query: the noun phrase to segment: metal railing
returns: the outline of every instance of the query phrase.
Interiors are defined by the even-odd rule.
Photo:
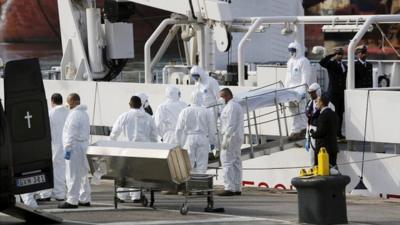
[[[255,146],[253,142],[253,129],[254,129],[257,142],[257,146],[259,143],[259,133],[258,126],[264,124],[271,123],[276,121],[278,126],[279,132],[279,146],[281,150],[283,150],[284,144],[284,132],[282,128],[281,120],[284,119],[284,124],[286,136],[289,136],[288,126],[287,122],[287,118],[297,116],[305,113],[305,109],[300,110],[298,102],[296,105],[298,113],[287,116],[286,113],[286,109],[292,106],[286,106],[282,103],[278,101],[278,92],[281,92],[302,87],[304,87],[306,91],[309,85],[305,84],[299,85],[293,87],[285,88],[283,87],[283,83],[280,81],[265,86],[250,90],[249,92],[251,92],[267,88],[278,84],[282,88],[272,90],[267,92],[252,96],[244,98],[245,106],[245,110],[246,118],[244,118],[245,125],[243,127],[248,129],[249,140],[250,146],[250,157],[254,159],[254,148]],[[269,94],[275,93],[274,104],[275,110],[256,116],[256,110],[252,110],[252,117],[248,101],[251,99]],[[261,119],[273,114],[276,113],[276,118],[275,118],[260,122]],[[217,120],[216,122],[218,143],[220,143],[220,130],[219,125]],[[217,104],[207,107],[217,109],[222,105],[222,104]],[[267,106],[260,109],[271,107],[272,106]],[[283,115],[282,117],[281,112]]]

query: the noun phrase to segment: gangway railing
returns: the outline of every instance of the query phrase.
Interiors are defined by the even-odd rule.
[[[309,85],[305,84],[285,88],[281,80],[274,83],[248,91],[252,92],[264,89],[276,85],[282,88],[272,90],[267,92],[251,96],[247,96],[243,99],[245,103],[244,107],[245,109],[246,118],[243,119],[245,123],[244,128],[248,129],[249,142],[250,146],[250,158],[254,158],[254,148],[255,146],[253,142],[253,129],[254,129],[257,142],[257,146],[259,143],[259,134],[258,126],[264,124],[271,123],[276,121],[278,123],[279,135],[279,147],[282,151],[284,148],[284,132],[282,128],[281,120],[284,119],[284,124],[286,136],[289,136],[288,126],[287,122],[287,118],[296,116],[305,113],[305,109],[300,110],[298,102],[296,106],[298,110],[296,114],[286,115],[286,109],[292,106],[285,106],[285,104],[281,102],[278,102],[278,93],[284,91],[291,90],[303,87],[306,91]],[[251,115],[251,111],[249,107],[249,100],[267,95],[272,93],[276,94],[275,95],[274,102],[275,110],[256,116],[256,109],[252,111],[252,117]],[[220,144],[220,126],[219,121],[216,121],[217,131],[217,140]],[[276,113],[276,118],[270,119],[265,121],[259,122],[259,120],[272,114]],[[222,104],[217,104],[207,107],[218,111]],[[267,108],[272,106],[266,106],[257,109]],[[279,111],[284,115],[282,116]],[[218,150],[221,151],[220,147]],[[219,155],[219,151],[217,154]]]

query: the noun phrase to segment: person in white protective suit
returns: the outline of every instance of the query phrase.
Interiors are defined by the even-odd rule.
[[[225,88],[220,91],[220,96],[225,104],[220,116],[222,141],[221,144],[221,159],[224,181],[224,191],[218,194],[221,196],[241,195],[242,169],[241,148],[244,137],[244,113],[241,105],[234,101],[232,92],[229,88]]]
[[[195,85],[192,94],[193,97],[196,93],[200,93],[202,97],[202,102],[203,100],[202,106],[206,107],[215,106],[208,109],[212,114],[214,121],[214,126],[213,130],[217,131],[217,125],[218,116],[219,108],[215,107],[216,104],[218,104],[219,96],[219,92],[220,88],[218,82],[213,78],[205,71],[200,67],[195,65],[191,68],[190,73],[193,80],[195,80]],[[215,138],[213,139],[217,140],[217,132],[214,134]]]
[[[191,68],[190,73],[192,78],[195,82],[195,86],[193,92],[193,94],[198,92],[202,94],[203,102],[203,106],[207,107],[216,104],[219,98],[219,85],[217,81],[213,78],[208,75],[201,67],[195,65]]]
[[[193,93],[193,101],[190,107],[183,109],[179,116],[176,128],[176,135],[179,145],[188,151],[191,164],[192,172],[202,174],[206,173],[208,165],[208,154],[210,147],[213,148],[215,141],[215,135],[214,124],[211,112],[202,106],[203,97],[200,92]]]
[[[53,172],[54,182],[54,188],[49,190],[41,191],[39,194],[40,198],[36,201],[50,201],[52,196],[58,201],[64,201],[66,193],[66,177],[65,179],[66,169],[65,171],[66,163],[64,157],[63,143],[62,140],[63,128],[67,117],[69,112],[67,108],[63,104],[62,106],[63,101],[62,96],[58,93],[54,93],[51,97],[51,110],[49,111],[50,129],[51,127],[52,149]]]
[[[318,109],[317,104],[317,98],[321,96],[322,93],[320,85],[318,83],[314,83],[309,86],[308,91],[309,94],[311,99],[307,104],[306,109],[306,115],[308,119],[308,123],[306,135],[305,134],[306,142],[305,147],[310,156],[310,164],[311,166],[315,166],[315,159],[314,161],[315,153],[314,155],[316,143],[315,145],[315,139],[311,137],[310,129],[311,130],[316,130],[317,126],[318,118],[320,113],[320,109]],[[335,111],[335,106],[330,102],[329,101],[328,107]]]
[[[63,130],[63,139],[64,157],[66,161],[66,170],[67,200],[58,206],[60,208],[77,208],[78,206],[90,206],[91,198],[91,189],[88,178],[89,166],[86,155],[87,148],[89,143],[90,133],[90,124],[89,117],[86,111],[87,107],[84,105],[80,105],[80,98],[78,94],[73,93],[68,96],[67,100],[70,110],[70,112],[67,117]]]
[[[161,138],[162,143],[178,144],[175,135],[175,131],[178,118],[180,113],[183,109],[187,107],[186,103],[180,100],[180,90],[176,87],[166,87],[166,93],[167,100],[160,105],[157,109],[155,113],[155,123],[157,130],[158,134]]]
[[[141,99],[137,96],[132,96],[130,100],[129,105],[131,109],[129,111],[125,112],[119,116],[113,125],[112,130],[110,135],[110,139],[116,141],[122,132],[124,140],[128,141],[137,142],[157,142],[157,133],[154,121],[152,117],[147,113],[141,109]],[[140,201],[141,196],[140,192],[134,189],[124,188],[118,188],[117,191],[125,191],[121,193],[117,193],[117,196],[121,202],[127,201],[130,199],[134,201],[135,203]],[[125,192],[131,190],[133,192]]]
[[[153,116],[153,111],[149,103],[148,96],[144,93],[136,93],[135,96],[139,97],[141,101],[142,106],[141,107],[142,111],[143,110],[150,115]]]
[[[316,82],[316,78],[312,75],[310,63],[308,59],[304,57],[303,49],[301,45],[297,42],[293,42],[288,45],[288,50],[291,56],[287,63],[287,72],[285,80],[285,87],[287,88],[294,87],[306,84],[307,85],[311,85],[311,83]],[[292,115],[294,115],[289,140],[303,139],[306,131],[307,124],[307,120],[306,116],[303,111],[306,106],[306,88],[303,86],[294,89],[299,93],[300,100],[296,102],[289,102],[289,109]]]

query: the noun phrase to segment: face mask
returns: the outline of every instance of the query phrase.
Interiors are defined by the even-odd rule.
[[[296,55],[296,49],[294,48],[289,48],[288,51],[289,51],[289,55],[292,57],[295,57]]]
[[[192,78],[196,81],[198,81],[200,78],[200,76],[198,75],[192,75]]]
[[[224,98],[220,97],[218,101],[219,104],[221,104],[225,105],[226,103]]]

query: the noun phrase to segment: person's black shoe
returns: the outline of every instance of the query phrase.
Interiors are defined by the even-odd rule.
[[[74,205],[67,202],[65,202],[60,204],[59,203],[58,208],[63,209],[71,209],[78,208],[78,205]]]
[[[84,203],[80,202],[77,204],[80,206],[90,207],[91,205],[91,203],[89,202]]]
[[[236,193],[229,190],[224,190],[223,192],[216,194],[219,196],[234,196],[235,194]]]
[[[39,202],[47,202],[51,201],[51,197],[47,197],[49,198],[40,198],[35,201]]]
[[[116,201],[119,203],[126,203],[126,201],[118,198],[117,199]]]
[[[60,202],[65,201],[65,199],[61,199],[55,198],[55,200]]]
[[[235,195],[241,195],[241,191],[236,191],[238,192],[234,192]]]
[[[139,203],[143,202],[139,199],[135,199],[134,201],[133,199],[133,203]]]

